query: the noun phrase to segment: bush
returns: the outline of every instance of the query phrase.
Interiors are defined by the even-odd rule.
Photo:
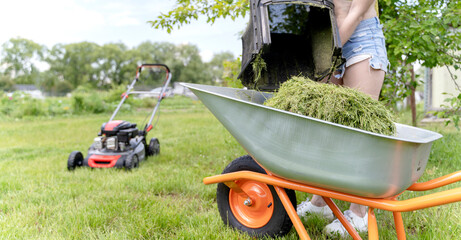
[[[26,116],[47,116],[47,112],[43,109],[45,109],[43,101],[35,99],[30,99],[29,97],[25,97],[22,102],[22,107],[19,109],[20,113],[15,117]]]
[[[126,87],[122,85],[121,85],[113,87],[110,91],[107,92],[105,97],[104,100],[109,103],[116,102],[118,103],[121,99],[122,94],[126,92]],[[131,101],[130,97],[126,100],[127,103],[130,99]]]
[[[79,87],[72,93],[72,97],[49,97],[45,99],[34,99],[22,93],[16,92],[9,98],[5,93],[0,92],[0,117],[7,117],[20,119],[28,116],[33,117],[39,116],[50,117],[68,115],[111,113],[115,110],[120,101],[120,95],[127,90],[123,87],[117,87],[107,92],[91,90],[85,87]],[[156,98],[143,98],[141,99],[130,96],[121,107],[120,111],[125,112],[130,112],[137,108],[149,109],[153,109],[157,102]],[[165,99],[162,103],[163,108],[176,109],[181,109],[195,107],[193,101],[183,96],[177,96]]]
[[[84,113],[102,113],[106,111],[108,107],[107,108],[107,103],[102,100],[104,99],[100,96],[101,94],[97,92],[93,92],[91,93],[77,93],[73,95],[72,100],[73,98],[72,105],[73,113],[77,114]]]

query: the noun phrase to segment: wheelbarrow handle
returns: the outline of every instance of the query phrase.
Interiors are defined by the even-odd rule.
[[[408,190],[415,191],[423,191],[430,190],[444,186],[450,184],[460,181],[461,181],[461,171],[459,171],[434,179],[430,180],[426,182],[419,183],[415,183],[408,188]]]

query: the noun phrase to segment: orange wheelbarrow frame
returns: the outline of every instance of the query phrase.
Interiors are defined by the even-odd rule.
[[[240,188],[239,184],[239,180],[250,180],[274,186],[277,193],[295,228],[301,239],[310,239],[309,235],[291,203],[284,189],[290,189],[318,195],[322,196],[323,198],[335,215],[354,239],[361,239],[358,233],[346,219],[341,211],[331,199],[331,198],[358,204],[368,206],[368,235],[369,239],[379,239],[378,229],[374,209],[380,209],[393,212],[394,222],[398,239],[402,240],[406,238],[401,212],[406,212],[452,203],[461,201],[461,188],[456,188],[401,201],[397,200],[398,195],[387,199],[380,199],[363,197],[329,190],[300,183],[295,182],[274,176],[273,174],[266,170],[267,174],[258,173],[250,171],[241,171],[207,177],[203,179],[204,184],[224,183],[237,194],[238,194],[244,199],[249,198],[245,191]],[[423,183],[415,183],[406,190],[415,191],[425,191],[435,189],[450,184],[461,181],[461,170]],[[251,201],[258,201],[258,199],[248,199]]]

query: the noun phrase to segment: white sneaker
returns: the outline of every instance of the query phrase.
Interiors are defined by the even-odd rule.
[[[367,232],[368,230],[368,214],[367,214],[362,218],[358,216],[350,210],[345,210],[344,215],[346,218],[351,224],[358,232]],[[336,219],[325,227],[324,231],[327,235],[331,237],[332,236],[339,235],[340,237],[344,237],[348,235],[349,235],[347,231],[339,220],[340,219]]]
[[[330,221],[334,220],[334,215],[330,208],[327,205],[322,207],[318,207],[312,204],[309,200],[310,199],[306,199],[306,201],[301,202],[297,207],[297,213],[300,218],[304,218],[308,214],[314,214],[322,216]]]

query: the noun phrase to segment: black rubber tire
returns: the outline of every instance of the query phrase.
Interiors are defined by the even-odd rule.
[[[125,162],[124,164],[125,170],[129,171],[136,167],[136,166],[138,159],[136,155],[128,155],[126,159],[125,158]]]
[[[151,138],[148,148],[149,157],[150,156],[156,155],[160,154],[160,143],[158,139],[156,138]]]
[[[217,201],[218,209],[222,219],[225,224],[248,234],[254,237],[277,237],[286,235],[291,229],[293,225],[275,190],[272,185],[267,185],[272,193],[274,210],[271,218],[267,224],[259,228],[251,228],[244,225],[236,219],[230,207],[229,200],[229,196],[230,188],[223,183],[219,183],[217,187]],[[249,154],[238,158],[233,161],[226,167],[222,173],[226,173],[247,170],[266,174],[265,170],[258,165]],[[294,191],[286,188],[285,190],[293,206],[296,206],[296,196]]]
[[[70,172],[71,171],[75,170],[76,167],[81,167],[83,164],[83,159],[84,161],[83,154],[80,152],[78,151],[74,151],[69,155],[67,163],[67,168]]]
[[[134,164],[134,168],[138,168],[140,163],[139,159],[137,155],[134,155],[133,158]]]

